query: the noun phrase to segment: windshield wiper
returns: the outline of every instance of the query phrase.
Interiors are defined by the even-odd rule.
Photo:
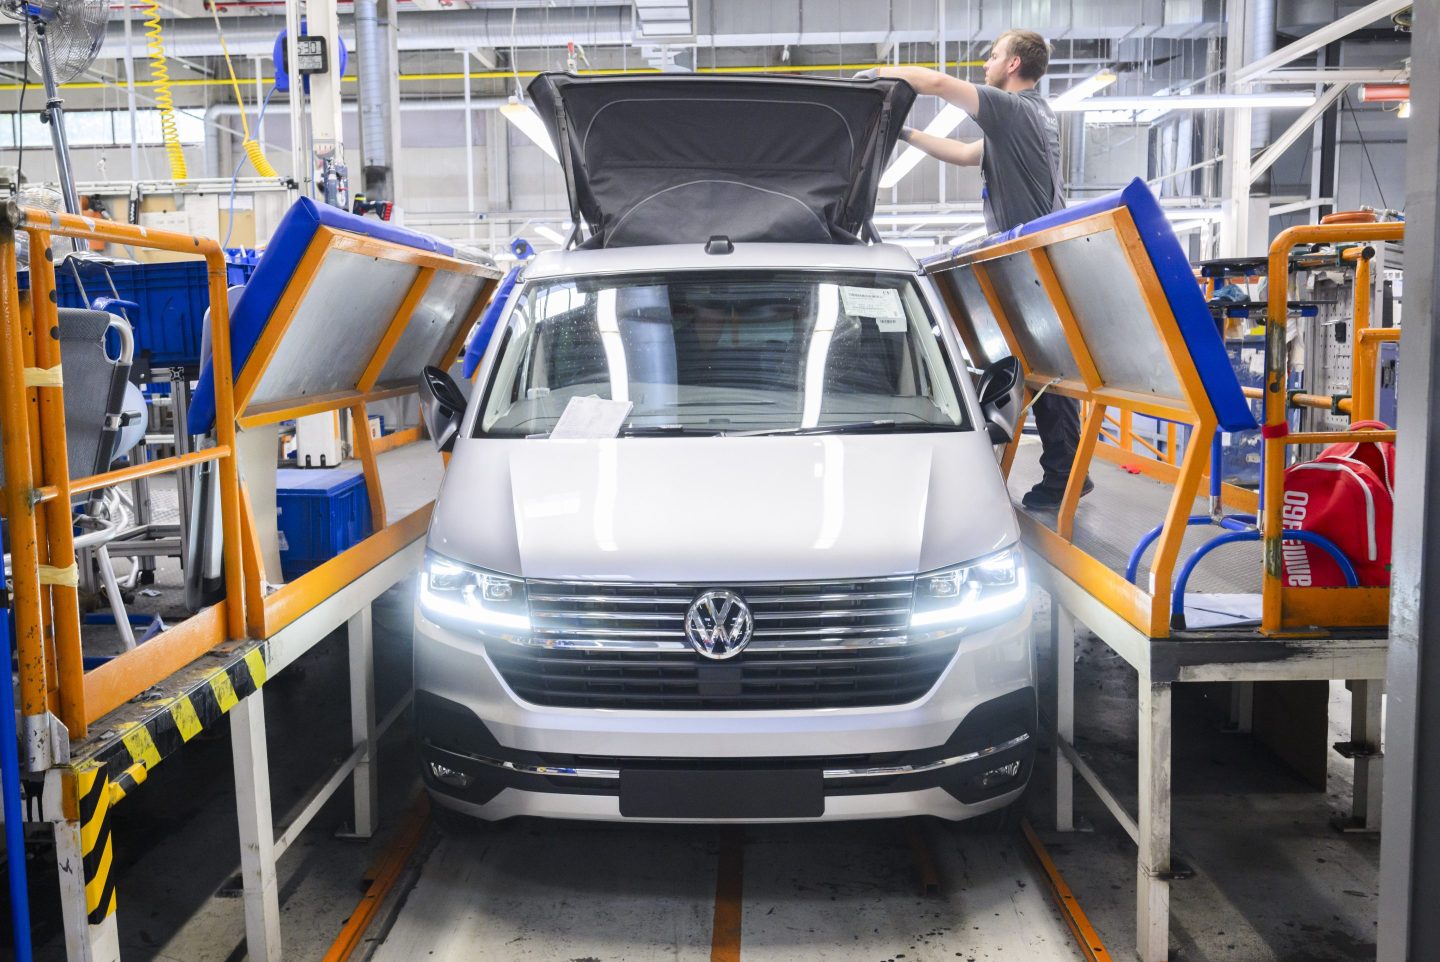
[[[665,424],[661,425],[639,425],[622,427],[619,433],[619,437],[656,436],[696,435],[703,436],[713,436],[721,433],[719,429],[707,427],[699,427],[680,424]]]
[[[891,419],[879,419],[870,421],[843,423],[803,427],[775,428],[741,432],[727,432],[727,436],[734,437],[780,435],[812,435],[866,433],[885,433],[916,430],[931,431],[951,429],[946,426],[927,423],[912,423],[901,425]]]

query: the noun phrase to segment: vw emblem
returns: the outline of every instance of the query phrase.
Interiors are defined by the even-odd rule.
[[[739,594],[726,589],[711,589],[699,595],[686,611],[685,632],[690,643],[699,654],[710,659],[723,660],[735,656],[748,644],[753,630],[753,618],[749,607]]]

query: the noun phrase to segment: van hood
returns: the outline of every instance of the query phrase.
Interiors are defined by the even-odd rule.
[[[457,443],[432,518],[428,545],[455,560],[502,573],[540,579],[634,582],[732,582],[831,580],[913,574],[973,559],[1007,546],[1019,537],[1014,516],[991,446],[983,431],[907,435],[583,440],[515,440],[463,439]]]
[[[879,177],[916,95],[907,83],[889,78],[863,81],[762,75],[578,77],[560,72],[537,75],[527,89],[560,154],[575,219],[582,217],[594,233],[585,246],[624,247],[652,244],[701,243],[722,234],[732,241],[855,242],[873,214]]]

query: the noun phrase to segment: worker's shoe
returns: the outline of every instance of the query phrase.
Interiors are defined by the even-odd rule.
[[[1023,496],[1022,503],[1023,507],[1034,510],[1057,510],[1062,502],[1064,494],[1064,488],[1056,488],[1042,482],[1037,484]],[[1088,494],[1094,490],[1094,483],[1087,477],[1082,486],[1080,493],[1082,497]]]

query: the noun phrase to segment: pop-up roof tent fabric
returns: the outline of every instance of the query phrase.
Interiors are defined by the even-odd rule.
[[[585,246],[623,247],[653,244],[701,243],[718,234],[735,241],[854,243],[872,216],[879,177],[916,95],[907,83],[888,79],[860,81],[797,77],[747,76],[586,77],[550,73],[537,76],[527,89],[564,160],[572,208],[594,232]]]

